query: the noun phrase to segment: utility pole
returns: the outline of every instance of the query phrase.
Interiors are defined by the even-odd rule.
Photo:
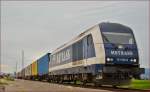
[[[18,62],[16,60],[15,72],[14,71],[14,75],[17,79],[17,64]]]
[[[1,34],[1,30],[0,31],[0,74],[2,72],[1,69],[2,71],[2,67],[1,54],[1,41],[2,43],[1,37],[2,39]],[[0,24],[2,23],[0,18]],[[0,28],[1,28],[1,24],[0,26]],[[1,6],[1,1],[0,4]]]
[[[22,70],[24,67],[24,50],[22,50]]]
[[[2,67],[1,54],[1,30],[0,33],[0,74],[2,73],[1,69],[2,71]],[[0,27],[1,29],[1,24]],[[0,21],[0,23],[1,23],[1,22]]]
[[[149,70],[148,68],[149,72],[149,81],[150,79],[150,47],[149,49],[149,56],[148,54],[149,60],[148,59],[149,64],[149,68],[148,66]],[[149,31],[148,31],[150,36],[150,27],[149,25]],[[149,47],[150,45],[150,37],[149,35]],[[148,23],[150,24],[150,22]],[[150,2],[149,3],[150,5]]]
[[[149,56],[148,63],[149,61],[148,66],[148,78],[150,81],[150,64],[149,60],[150,62],[150,58]],[[150,55],[150,47],[149,49],[148,52],[149,50],[148,54]],[[150,25],[149,28],[150,30]],[[150,35],[149,37],[150,40]],[[149,44],[150,46],[150,41]],[[150,34],[150,32],[148,33]],[[150,2],[149,3],[150,5]],[[149,20],[150,20],[150,19],[149,18]],[[150,21],[149,22],[150,24]],[[147,40],[148,40],[148,39],[147,38]]]
[[[15,71],[17,73],[18,62],[16,60],[16,64]]]
[[[23,71],[24,65],[24,51],[23,49],[21,53],[22,55],[22,69]],[[22,71],[22,77],[24,77],[24,72]]]

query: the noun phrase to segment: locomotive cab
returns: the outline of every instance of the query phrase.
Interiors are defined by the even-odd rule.
[[[133,32],[130,28],[120,24],[114,23],[101,23],[100,25],[100,29],[103,40],[103,42],[105,53],[105,65],[103,68],[103,78],[104,82],[113,84],[114,85],[121,85],[121,83],[125,84],[129,84],[132,77],[139,77],[139,62],[138,51],[136,43]]]

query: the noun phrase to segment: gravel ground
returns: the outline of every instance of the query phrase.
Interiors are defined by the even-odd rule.
[[[33,81],[25,80],[17,80],[19,79],[16,80],[12,83],[6,86],[5,88],[5,92],[138,92],[136,91],[129,91],[127,90],[123,91],[118,89],[112,89],[114,90],[108,89],[102,89],[98,88],[100,89],[87,88],[77,87],[66,85],[55,84],[46,82]],[[0,92],[4,92],[2,91],[0,91]]]
[[[0,92],[4,92],[5,88],[4,86],[0,85]]]
[[[15,82],[7,86],[6,85],[5,91],[8,92],[113,92],[111,91],[100,90],[94,89],[90,89],[77,87],[67,86],[57,84],[53,84],[45,82],[32,81],[24,80],[16,80]]]

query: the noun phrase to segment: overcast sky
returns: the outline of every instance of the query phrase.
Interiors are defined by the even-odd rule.
[[[25,66],[29,64],[41,56],[48,52],[50,52],[66,42],[67,42],[80,33],[84,31],[88,28],[98,23],[103,22],[114,22],[123,24],[128,26],[133,29],[138,46],[139,50],[141,67],[148,67],[149,55],[149,31],[148,27],[149,27],[148,21],[149,15],[149,10],[148,1],[109,1],[84,1],[68,2],[60,1],[56,2],[52,1],[20,1],[22,2],[17,1],[7,2],[3,0],[1,8],[1,27],[2,25],[1,32],[2,40],[1,44],[2,48],[1,56],[2,64],[2,68],[3,72],[14,72],[15,70],[16,62],[18,62],[18,70],[22,69],[21,68],[21,50],[24,50],[25,56]]]

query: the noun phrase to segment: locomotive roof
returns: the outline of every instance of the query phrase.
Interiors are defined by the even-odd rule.
[[[64,48],[65,47],[71,45],[68,43],[72,43],[71,42],[81,38],[85,36],[84,35],[88,32],[92,30],[89,30],[93,28],[98,25],[95,25],[89,28],[85,31],[81,33],[77,36],[68,42],[62,45],[53,51],[52,54]]]
[[[125,33],[132,33],[132,32],[131,28],[128,27],[124,25],[118,23],[114,23],[104,22],[99,24],[101,31],[102,29],[105,33],[105,31],[108,32],[106,31],[113,32],[116,31],[114,32]]]
[[[90,29],[94,28],[95,26],[100,25],[98,26],[102,29],[101,30],[103,29],[111,31],[116,30],[116,32],[123,32],[121,33],[126,32],[128,33],[129,31],[131,34],[132,30],[130,28],[124,25],[117,23],[103,22],[98,24],[97,24],[89,28],[85,31],[80,34],[68,42],[62,45],[53,51],[52,54],[64,48],[65,47],[71,45],[68,43],[72,43],[71,42],[83,37],[87,32],[92,31]]]

